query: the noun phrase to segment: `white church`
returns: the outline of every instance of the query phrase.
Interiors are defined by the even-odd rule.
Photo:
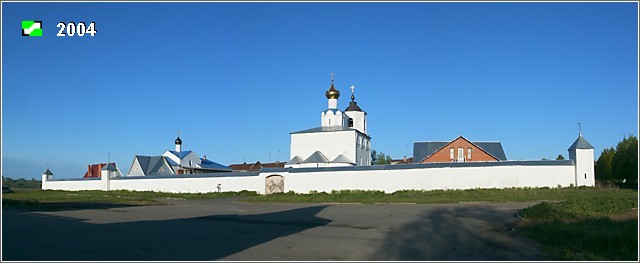
[[[61,190],[122,190],[185,193],[202,193],[224,191],[254,191],[261,194],[269,194],[293,191],[297,193],[326,192],[337,190],[375,190],[390,193],[402,190],[435,190],[493,188],[595,186],[594,165],[594,148],[583,136],[581,132],[568,149],[569,160],[545,160],[511,161],[505,158],[489,161],[415,163],[398,165],[371,165],[371,140],[367,128],[367,113],[356,104],[354,86],[351,86],[351,101],[345,109],[341,110],[338,105],[340,93],[335,87],[332,75],[331,85],[325,93],[328,103],[328,108],[320,113],[321,121],[318,127],[291,133],[291,158],[283,168],[263,168],[258,171],[234,172],[225,166],[204,158],[199,158],[194,152],[181,150],[181,138],[176,139],[176,151],[166,151],[162,156],[135,156],[128,176],[116,176],[114,169],[104,167],[100,178],[82,179],[55,179],[49,168],[42,175],[42,189]]]
[[[331,85],[325,94],[328,101],[328,108],[321,113],[321,126],[291,133],[291,160],[284,166],[290,168],[313,167],[332,167],[361,165],[371,165],[371,150],[370,137],[367,133],[366,122],[366,113],[355,102],[354,85],[351,86],[351,101],[348,107],[342,112],[338,107],[338,100],[341,93],[334,87],[334,81],[332,76]]]

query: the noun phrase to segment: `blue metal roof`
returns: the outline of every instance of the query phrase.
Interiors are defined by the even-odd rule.
[[[502,161],[506,161],[507,159],[502,146],[500,142],[472,142],[476,145],[495,157]]]
[[[179,166],[179,164],[171,159],[172,158],[169,158],[165,156],[162,156],[166,158],[164,159],[172,166]]]
[[[142,170],[144,175],[157,174],[171,174],[174,172],[169,161],[171,161],[169,157],[163,156],[146,156],[136,155],[135,157],[138,161]],[[168,166],[164,171],[160,172],[160,170],[164,166]]]
[[[201,162],[200,166],[204,168],[211,169],[229,171],[233,170],[226,166],[212,161],[207,159],[201,158]]]
[[[569,147],[568,151],[574,150],[577,149],[594,149],[594,147],[580,134],[579,136],[573,144]]]
[[[117,169],[114,164],[115,163],[109,163],[100,170],[114,171],[117,171]]]
[[[416,142],[414,143],[413,152],[413,162],[415,163],[419,163],[423,160],[428,156],[432,154],[439,149],[440,149],[450,142]]]
[[[178,152],[174,151],[168,151],[178,157],[180,159],[182,159],[192,152],[191,150],[187,151],[182,151]]]

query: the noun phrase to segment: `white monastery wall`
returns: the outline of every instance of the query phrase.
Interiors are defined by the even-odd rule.
[[[327,192],[334,190],[380,190],[389,193],[401,190],[435,190],[487,188],[536,187],[568,187],[574,184],[574,166],[560,165],[558,166],[506,166],[484,167],[454,167],[381,170],[333,171],[301,172],[279,174],[285,178],[285,192],[290,191],[305,193],[310,191]]]
[[[42,181],[42,190],[64,190],[71,191],[92,190],[104,190],[104,184],[101,180],[91,179],[82,179],[80,180],[52,180]]]
[[[265,169],[258,173],[230,173],[226,176],[215,174],[192,176],[153,176],[116,178],[108,180],[108,186],[104,184],[107,180],[43,180],[43,189],[62,190],[118,190],[151,191],[182,193],[196,193],[217,192],[220,183],[220,191],[254,191],[265,194],[266,177],[273,175],[284,176],[284,192],[293,191],[299,193],[307,193],[311,191],[328,192],[335,190],[378,190],[390,193],[401,190],[435,190],[488,188],[535,187],[567,187],[575,185],[575,167],[572,163],[560,162],[556,165],[550,164],[540,165],[535,162],[531,165],[510,165],[496,165],[462,167],[429,167],[414,165],[402,167],[398,166],[340,167],[285,169]]]
[[[265,184],[256,176],[217,177],[190,177],[180,178],[176,177],[168,178],[140,178],[112,179],[110,189],[115,190],[153,191],[160,192],[185,193],[199,193],[218,192],[218,184],[220,184],[220,191],[225,192],[235,192],[244,190],[251,191],[258,191],[264,194],[264,190],[259,191],[260,187]]]

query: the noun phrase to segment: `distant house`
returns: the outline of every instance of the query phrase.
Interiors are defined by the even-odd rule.
[[[392,159],[390,162],[390,164],[394,165],[397,164],[409,164],[413,163],[413,157],[408,158],[405,156],[404,155],[403,159]]]
[[[230,164],[232,165],[227,166],[234,171],[258,171],[263,168],[283,168],[285,164],[284,162],[276,161],[277,162],[268,163],[264,163],[264,164],[259,161],[255,163]]]
[[[83,177],[84,178],[101,178],[101,169],[106,166],[107,166],[107,163],[97,163],[99,164],[94,164],[88,165],[88,168]],[[121,177],[122,175],[115,163],[111,163],[111,164],[116,170],[118,177]]]
[[[452,162],[507,161],[506,156],[500,142],[472,142],[461,136],[449,142],[444,141],[414,142],[414,163]]]
[[[175,151],[168,150],[161,156],[150,156],[136,155],[133,161],[128,174],[130,176],[161,175],[186,174],[197,174],[223,172],[231,172],[232,170],[228,167],[205,158],[207,157],[200,158],[192,151],[182,151],[181,148],[182,140],[178,137],[175,141],[176,147]]]

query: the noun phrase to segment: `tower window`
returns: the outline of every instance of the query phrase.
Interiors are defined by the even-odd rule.
[[[350,118],[348,120],[348,127],[353,127],[354,125],[353,120],[354,119]]]

